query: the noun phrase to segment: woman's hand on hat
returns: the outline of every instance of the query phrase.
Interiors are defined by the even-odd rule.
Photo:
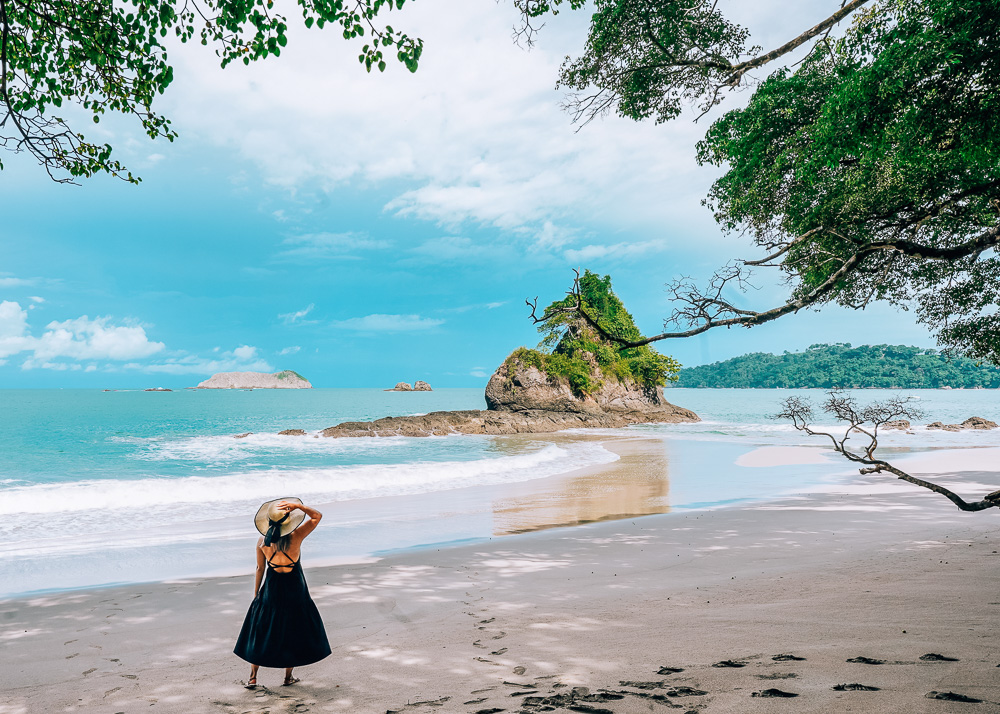
[[[280,511],[285,513],[289,513],[299,508],[300,504],[292,502],[286,501],[282,501],[276,505],[276,509]]]

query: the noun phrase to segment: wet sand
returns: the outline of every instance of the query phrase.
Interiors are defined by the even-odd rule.
[[[368,563],[309,569],[308,545],[304,557],[310,589],[324,617],[334,654],[318,664],[296,670],[303,682],[282,688],[279,670],[262,670],[257,691],[240,686],[250,668],[230,653],[252,592],[252,576],[204,579],[70,592],[0,601],[0,714],[47,712],[270,712],[613,712],[1000,712],[1000,650],[995,633],[1000,614],[1000,510],[966,515],[935,494],[876,475],[783,500],[708,511],[634,515],[663,504],[662,479],[650,479],[658,457],[647,441],[612,443],[622,460],[574,477],[574,488],[511,493],[494,507],[495,533],[521,533],[474,543],[399,551]],[[944,480],[969,493],[998,480],[995,474],[968,471],[951,459]],[[594,522],[561,529],[546,525]]]

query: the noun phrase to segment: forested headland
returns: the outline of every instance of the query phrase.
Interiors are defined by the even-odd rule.
[[[785,352],[781,354],[751,353],[713,364],[681,369],[675,387],[796,388],[876,388],[899,389],[937,388],[1000,388],[1000,368],[975,362],[969,358],[948,356],[936,350],[909,346],[865,345],[854,347],[849,343],[813,345],[803,352]]]

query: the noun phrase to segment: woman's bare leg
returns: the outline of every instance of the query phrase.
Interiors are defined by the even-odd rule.
[[[251,674],[249,680],[248,678],[247,686],[256,686],[256,679],[259,666],[255,664],[251,664]]]
[[[285,669],[285,676],[284,683],[286,685],[295,683],[297,681],[292,674],[293,668],[290,667]]]

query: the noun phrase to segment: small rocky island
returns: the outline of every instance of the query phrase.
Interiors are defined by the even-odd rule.
[[[545,313],[553,315],[538,328],[545,335],[539,350],[518,348],[495,370],[486,387],[487,410],[441,411],[418,416],[388,417],[368,422],[345,422],[321,431],[327,437],[423,436],[457,434],[490,434],[543,433],[572,428],[617,428],[632,424],[697,422],[701,419],[693,412],[667,402],[662,387],[677,375],[678,363],[646,346],[621,350],[577,317],[551,309],[562,303],[553,303]],[[595,306],[608,326],[627,338],[640,335],[629,314],[611,289],[610,279],[587,272],[580,280],[581,291],[588,304]]]
[[[311,383],[297,373],[291,370],[284,370],[272,374],[256,372],[228,372],[218,373],[197,385],[197,389],[312,389]]]
[[[426,392],[433,391],[430,385],[426,382],[418,379],[412,386],[408,383],[404,382],[398,382],[394,388],[385,390],[383,391],[404,392],[421,391]]]

